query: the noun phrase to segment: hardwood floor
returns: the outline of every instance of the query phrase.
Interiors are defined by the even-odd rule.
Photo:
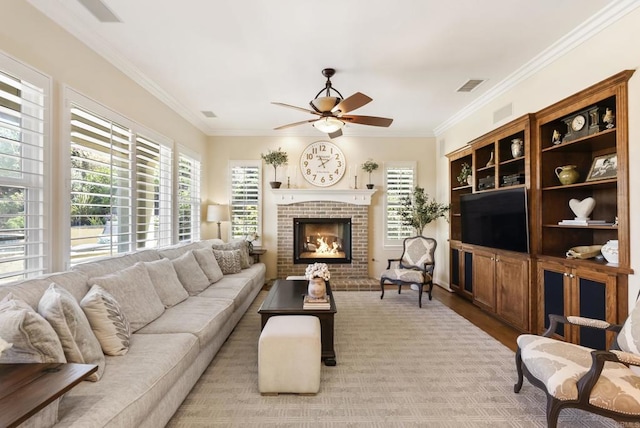
[[[469,301],[438,286],[434,286],[433,293],[433,297],[441,302],[463,317],[465,318],[515,352],[516,350],[516,339],[521,333],[517,330],[505,324],[482,310]]]

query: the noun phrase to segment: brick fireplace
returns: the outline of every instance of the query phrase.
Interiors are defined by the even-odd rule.
[[[293,275],[297,276],[304,275],[306,264],[294,264],[294,219],[307,218],[321,218],[350,219],[351,227],[351,263],[344,263],[330,264],[332,288],[336,290],[341,289],[371,289],[372,281],[368,279],[368,238],[369,208],[371,196],[376,190],[326,190],[283,189],[275,191],[278,205],[277,214],[277,234],[278,238],[277,247],[277,278],[283,278]]]

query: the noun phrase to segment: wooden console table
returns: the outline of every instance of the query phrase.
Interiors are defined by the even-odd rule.
[[[60,363],[50,363],[48,364],[0,364],[0,427],[16,427],[47,406],[97,370],[99,366],[88,364]]]

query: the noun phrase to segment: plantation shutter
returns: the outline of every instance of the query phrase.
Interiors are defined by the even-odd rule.
[[[184,153],[180,153],[178,160],[178,242],[194,242],[200,240],[200,161]]]
[[[31,71],[18,70],[18,74],[26,74],[25,78],[38,83],[32,83],[0,70],[0,283],[8,282],[35,276],[42,274],[46,269],[48,262],[46,258],[45,241],[44,155],[45,131],[49,125],[45,123],[46,111],[45,104],[48,100],[48,78]],[[2,57],[2,62],[0,66],[4,67],[6,58]]]
[[[137,135],[136,144],[136,248],[154,248],[171,245],[172,241],[172,211],[171,207],[172,199],[172,148]]]
[[[71,258],[74,263],[100,256],[110,256],[131,251],[132,197],[132,133],[130,129],[76,106],[71,107],[71,142],[70,146],[71,168]]]
[[[415,180],[415,166],[390,166],[385,168],[386,194],[386,241],[398,241],[413,235],[413,229],[409,226],[402,225],[402,219],[399,213],[402,198],[406,197],[411,195]]]
[[[261,170],[260,165],[237,164],[231,166],[231,190],[231,239],[245,239],[249,234],[254,232],[261,236],[260,224],[261,210]]]

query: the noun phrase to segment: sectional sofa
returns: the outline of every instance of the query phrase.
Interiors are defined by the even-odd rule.
[[[223,344],[265,283],[265,265],[260,263],[244,265],[240,272],[223,274],[221,278],[211,278],[211,248],[222,248],[221,253],[231,253],[220,240],[209,240],[157,250],[146,250],[93,262],[77,265],[69,271],[48,275],[0,287],[0,302],[13,298],[23,301],[36,311],[52,283],[69,292],[78,303],[83,305],[96,283],[110,290],[112,297],[120,298],[123,312],[127,315],[132,333],[126,342],[128,350],[116,355],[105,355],[100,371],[102,377],[96,382],[84,381],[69,392],[59,402],[56,427],[163,427],[170,419]],[[168,266],[164,259],[169,259],[186,293],[179,291],[184,299],[178,303],[163,295],[162,287],[157,286],[167,278],[152,275],[152,266]],[[150,274],[155,289],[140,297],[145,270]],[[226,260],[218,260],[216,252],[215,264],[224,271]],[[193,263],[195,253],[196,259],[201,272]],[[203,284],[203,274],[209,281]],[[96,334],[95,326],[91,322],[91,327]],[[194,288],[196,282],[202,283]]]

